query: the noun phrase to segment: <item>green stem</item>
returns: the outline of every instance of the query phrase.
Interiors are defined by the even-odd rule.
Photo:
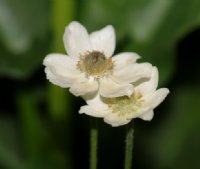
[[[98,137],[98,130],[96,126],[95,127],[91,127],[90,132],[90,169],[97,169],[97,153]]]
[[[133,146],[134,132],[133,123],[132,125],[128,125],[127,127],[126,136],[126,141],[125,154],[125,158],[124,169],[131,169],[132,167],[132,158]]]
[[[65,27],[70,21],[74,20],[75,14],[76,5],[76,1],[72,0],[52,0],[51,11],[51,22],[53,34],[54,40],[53,38],[52,45],[52,49],[51,49],[53,53],[65,53],[64,46],[62,41]],[[67,117],[65,116],[71,113],[66,113],[71,111],[71,104],[67,104],[65,103],[70,103],[70,96],[67,92],[67,95],[65,90],[57,86],[53,85],[49,83],[48,94],[48,111],[54,121],[59,121]]]

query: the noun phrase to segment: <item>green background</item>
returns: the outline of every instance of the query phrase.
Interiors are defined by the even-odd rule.
[[[90,122],[95,119],[78,113],[79,107],[84,104],[82,100],[71,95],[68,90],[57,87],[49,83],[46,79],[42,62],[47,53],[55,52],[65,53],[63,45],[62,38],[65,26],[71,21],[76,20],[80,22],[91,32],[111,23],[116,28],[117,42],[116,52],[131,51],[139,53],[142,57],[141,62],[149,62],[158,67],[160,75],[159,86],[169,88],[170,93],[166,100],[155,110],[155,116],[151,122],[146,122],[139,119],[135,119],[135,133],[133,161],[133,168],[142,169],[200,169],[200,163],[200,87],[200,0],[194,0],[64,0],[0,0],[0,94],[1,98],[0,107],[0,168],[5,169],[84,169],[88,168],[89,146],[89,134]],[[99,120],[99,160],[98,167],[102,169],[123,169],[125,127],[113,128]]]

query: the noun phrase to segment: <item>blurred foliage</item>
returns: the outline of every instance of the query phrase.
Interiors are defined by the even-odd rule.
[[[49,29],[48,19],[49,21],[49,4],[47,0],[14,0],[16,1],[10,0],[0,0],[0,34],[3,51],[1,48],[0,67],[0,74],[4,74],[18,78],[30,75],[41,64],[42,58],[40,55],[44,55],[45,49],[47,46],[46,42],[43,42],[48,38],[47,34]],[[40,50],[36,49],[40,48]]]
[[[200,91],[199,87],[196,85],[187,86],[189,85],[185,85],[180,88],[176,88],[172,94],[169,107],[162,111],[167,113],[160,119],[158,127],[153,126],[147,129],[147,127],[141,126],[140,127],[141,132],[139,137],[141,149],[143,149],[144,153],[142,156],[142,154],[137,158],[142,158],[145,154],[148,158],[146,166],[143,166],[144,168],[148,166],[149,162],[153,167],[151,168],[156,168],[160,169],[165,168],[176,168],[180,169],[193,168],[200,168],[198,152],[200,151],[200,144],[199,146],[200,138],[199,132],[200,126],[200,113],[198,107],[200,100],[198,99]],[[147,132],[143,130],[149,130]]]
[[[64,52],[62,37],[65,27],[71,20],[77,20],[84,24],[90,32],[99,29],[108,24],[112,24],[116,28],[117,42],[116,53],[126,51],[138,52],[142,57],[141,62],[150,62],[159,68],[160,78],[160,85],[170,88],[171,93],[165,102],[156,110],[155,117],[150,124],[137,119],[135,125],[136,130],[133,166],[137,168],[168,169],[200,168],[199,160],[200,142],[200,112],[198,108],[200,91],[200,63],[200,52],[199,48],[200,36],[200,0],[194,0],[126,0],[122,1],[108,0],[15,0],[0,0],[0,74],[1,94],[3,98],[0,108],[0,169],[31,169],[36,168],[41,169],[88,168],[88,117],[78,115],[78,110],[82,102],[69,94],[66,90],[53,86],[46,80],[43,72],[42,61],[46,54],[50,52]],[[122,168],[124,137],[124,127],[114,128],[100,122],[100,131],[99,166],[105,169]]]
[[[0,3],[0,10],[1,16],[0,18],[1,34],[3,38],[4,42],[6,46],[11,52],[20,54],[28,50],[32,45],[33,41],[37,38],[41,39],[42,38],[43,38],[47,31],[48,27],[47,21],[48,19],[48,9],[47,0],[33,0],[26,1],[24,0],[18,0],[14,1],[10,0],[1,0]]]

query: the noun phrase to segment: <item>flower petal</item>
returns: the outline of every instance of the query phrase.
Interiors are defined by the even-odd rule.
[[[107,56],[105,57],[109,57],[113,55],[115,49],[115,45],[116,41],[115,32],[114,28],[110,25],[107,26],[100,30],[92,33],[90,34],[90,38],[93,49],[94,50],[100,51],[101,52],[105,52],[103,53]]]
[[[146,102],[146,105],[151,106],[153,108],[157,107],[165,98],[168,94],[169,92],[170,91],[166,88],[163,88],[159,89],[152,94],[153,95],[148,96],[145,98]]]
[[[86,29],[80,23],[73,21],[65,28],[65,30],[63,38],[65,48],[69,56],[76,57],[81,56],[79,55],[87,51],[91,51],[92,49],[92,47],[90,43],[89,35]]]
[[[98,88],[98,84],[97,81],[92,79],[92,80],[85,78],[84,80],[74,83],[71,87],[69,91],[75,95],[75,96],[79,96],[86,95],[86,94],[96,92]]]
[[[146,93],[144,94],[153,93],[155,90],[156,92],[156,89],[158,85],[158,75],[159,77],[158,73],[158,69],[155,67],[153,67],[152,72],[150,79],[150,80],[144,82],[140,84],[138,85],[140,86],[135,87],[142,93]]]
[[[109,124],[113,127],[116,127],[124,125],[130,122],[131,120],[121,116],[117,116],[119,115],[115,113],[110,113],[104,117],[104,122]]]
[[[97,105],[86,105],[81,107],[79,111],[80,114],[84,113],[91,116],[96,117],[103,117],[109,113],[109,109],[104,109],[104,107],[103,107],[99,104],[95,104]]]
[[[113,57],[112,59],[114,63],[114,71],[116,70],[120,70],[126,66],[130,64],[135,63],[137,59],[141,58],[140,57],[137,53],[129,52],[122,52],[124,53],[120,53],[114,56]]]
[[[125,96],[123,95],[131,96],[131,94],[132,94],[134,90],[133,85],[124,83],[117,83],[111,79],[109,78],[102,78],[104,79],[100,79],[100,90],[99,88],[100,95],[101,95],[108,98],[114,97]]]
[[[146,121],[151,121],[154,115],[154,114],[153,110],[151,110],[139,116],[139,118],[140,118]]]
[[[46,76],[49,81],[55,85],[57,85],[63,88],[67,88],[71,86],[71,81],[64,78],[60,76],[55,74],[56,73],[52,73],[54,72],[52,71],[48,68],[46,66],[45,70]]]
[[[114,71],[113,74],[113,79],[118,82],[131,83],[135,82],[140,79],[145,78],[149,78],[151,75],[152,69],[152,65],[149,63],[142,63],[140,64],[136,63],[134,64],[130,64],[125,67],[122,68],[122,69]]]
[[[82,106],[79,112],[80,113],[84,113],[91,116],[98,117],[103,117],[110,112],[109,111],[108,105],[103,102],[102,97],[98,94],[100,93],[95,93],[97,94],[90,94],[92,95],[88,94],[83,96],[84,100],[86,101],[88,105]]]
[[[61,54],[50,54],[46,56],[43,62],[43,65],[46,66],[45,71],[48,80],[54,84],[55,84],[64,88],[71,86],[72,82],[73,83],[84,76],[83,75],[80,71],[76,69],[76,64],[74,60],[73,60],[68,56]]]
[[[100,105],[98,104],[103,105],[104,105],[105,108],[107,108],[107,106],[104,102],[103,99],[98,92],[94,93],[90,93],[86,95],[84,95],[82,96],[85,101],[86,101],[88,105]]]

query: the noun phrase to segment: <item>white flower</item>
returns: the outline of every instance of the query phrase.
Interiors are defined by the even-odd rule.
[[[105,122],[113,126],[119,126],[124,125],[130,122],[133,118],[137,118],[138,117],[144,120],[150,121],[153,117],[154,113],[153,114],[153,109],[159,105],[165,98],[169,92],[168,88],[163,88],[156,90],[158,83],[158,71],[156,67],[153,67],[153,68],[150,80],[142,82],[138,84],[136,84],[134,93],[129,97],[125,96],[113,98],[104,98],[100,96],[97,94],[95,98],[91,99],[86,97],[87,101],[88,105],[82,106],[80,110],[79,109],[79,113],[84,113],[91,116],[98,117],[103,117]]]
[[[88,34],[87,30],[79,23],[74,21],[72,22],[66,27],[63,39],[65,48],[69,56],[62,54],[50,54],[46,56],[43,63],[46,67],[45,70],[48,80],[54,84],[64,88],[70,88],[70,92],[77,96],[83,96],[88,94],[95,93],[99,92],[101,96],[108,97],[116,97],[125,95],[129,96],[133,93],[134,89],[132,83],[142,78],[149,78],[151,73],[151,64],[147,63],[138,64],[136,61],[139,57],[136,53],[127,52],[125,53],[121,53],[112,57],[115,47],[115,32],[113,27],[109,25],[98,31]]]

